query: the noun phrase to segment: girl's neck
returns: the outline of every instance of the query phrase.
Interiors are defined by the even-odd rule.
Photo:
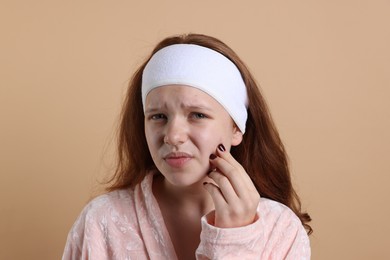
[[[173,185],[167,181],[163,176],[160,175],[155,177],[153,184],[153,192],[158,201],[161,203],[163,199],[165,205],[172,205],[175,209],[180,210],[185,210],[190,209],[194,212],[198,209],[200,214],[205,214],[212,210],[214,207],[211,196],[209,194],[203,187],[203,181],[194,184],[190,186],[181,187],[179,186]]]

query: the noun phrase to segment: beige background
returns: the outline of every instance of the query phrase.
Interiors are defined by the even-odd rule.
[[[86,202],[98,189],[97,180],[112,170],[112,150],[114,133],[119,111],[129,77],[155,44],[164,37],[172,34],[194,32],[209,34],[220,38],[237,51],[249,66],[261,85],[290,156],[294,181],[303,201],[304,208],[312,214],[314,233],[311,237],[313,259],[390,259],[390,200],[389,184],[390,178],[390,1],[384,1],[173,1],[67,1],[29,1],[1,0],[0,9],[0,120],[0,259],[59,259],[70,227]]]

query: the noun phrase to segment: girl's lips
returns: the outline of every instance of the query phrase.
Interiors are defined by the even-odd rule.
[[[172,167],[178,168],[182,167],[186,163],[192,159],[191,157],[169,157],[171,158],[166,158],[165,161]]]
[[[172,167],[178,168],[183,167],[186,163],[192,159],[192,156],[186,153],[180,152],[174,152],[176,153],[171,153],[165,156],[164,157],[164,158],[168,165],[169,165]]]

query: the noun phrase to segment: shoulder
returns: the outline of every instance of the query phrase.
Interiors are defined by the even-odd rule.
[[[68,238],[72,241],[74,240],[75,244],[82,244],[87,241],[89,241],[93,238],[101,238],[109,236],[113,232],[121,232],[124,227],[127,229],[138,225],[134,221],[135,212],[134,201],[134,196],[132,196],[132,190],[124,189],[107,193],[99,196],[90,201],[84,208],[73,225],[69,233]]]
[[[264,229],[266,235],[270,237],[275,237],[282,238],[286,242],[290,241],[292,244],[294,240],[295,242],[300,239],[300,243],[304,244],[309,248],[309,241],[306,230],[304,228],[301,221],[291,209],[283,204],[266,198],[262,198],[259,204],[258,211],[260,221]]]
[[[115,222],[118,217],[122,219],[133,219],[136,209],[136,204],[143,200],[143,196],[151,193],[151,188],[153,176],[149,175],[144,178],[144,180],[133,188],[120,189],[106,193],[96,197],[89,202],[87,204],[82,211],[76,223],[80,224],[80,222],[90,223],[95,222],[105,222],[108,220]]]
[[[138,223],[135,205],[134,192],[130,189],[118,190],[101,195],[93,199],[86,205],[73,225],[68,235],[67,242],[64,252],[64,259],[78,259],[82,256],[87,256],[92,259],[99,258],[110,258],[109,255],[112,249],[128,248],[126,247],[131,244],[129,248],[136,249],[143,249],[143,245]]]
[[[277,259],[281,258],[294,259],[310,259],[310,241],[301,221],[290,208],[278,202],[266,198],[262,198],[259,205],[258,210],[264,231],[265,235],[269,238],[267,244],[269,248],[275,249],[271,254]],[[282,257],[281,253],[286,252],[287,248],[289,253]]]
[[[104,223],[111,222],[111,220],[122,215],[132,214],[134,205],[134,200],[132,194],[132,190],[127,189],[123,189],[110,192],[96,197],[86,204],[72,227],[72,231],[78,231],[90,228],[94,226],[100,226]]]
[[[93,222],[104,222],[110,219],[124,215],[134,212],[134,200],[133,191],[129,189],[121,189],[104,194],[94,198],[89,202],[87,204],[82,211],[77,222],[85,222],[85,224],[93,224]]]
[[[133,200],[133,190],[129,189],[120,189],[122,190],[117,190],[106,193],[96,197],[89,202],[86,206],[89,210],[103,210],[107,207],[115,207],[115,208],[119,207],[119,208],[124,204],[126,204],[132,200]]]
[[[293,221],[300,221],[299,219],[291,209],[285,205],[279,202],[269,199],[265,198],[261,198],[260,201],[258,208],[258,211],[261,212],[261,216],[265,218],[275,219],[275,218],[279,219],[280,218],[287,218],[292,220]]]
[[[264,225],[269,233],[279,232],[284,233],[292,233],[292,234],[304,231],[304,228],[301,221],[291,209],[285,205],[280,203],[279,202],[264,198],[261,198],[258,208],[258,212],[260,221],[264,223]]]

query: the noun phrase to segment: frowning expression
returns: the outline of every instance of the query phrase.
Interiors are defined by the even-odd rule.
[[[153,89],[146,97],[145,108],[145,133],[149,149],[154,162],[159,171],[173,184],[184,186],[193,184],[202,180],[206,175],[210,168],[209,159],[210,154],[215,152],[217,146],[222,143],[228,149],[233,145],[238,145],[242,139],[242,135],[225,109],[213,98],[201,90],[191,87],[183,85],[168,85]]]

